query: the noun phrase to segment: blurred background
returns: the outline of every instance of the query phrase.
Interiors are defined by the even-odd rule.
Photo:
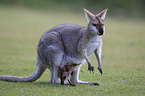
[[[145,18],[145,0],[0,0],[0,5],[6,5],[15,7],[19,8],[20,7],[31,8],[35,9],[52,10],[58,10],[59,8],[59,11],[63,10],[67,11],[66,10],[70,11],[81,12],[83,7],[88,8],[86,9],[93,11],[91,12],[96,12],[97,9],[98,11],[98,12],[106,8],[109,8],[109,13],[107,13],[111,16],[122,17],[128,17],[141,18]]]

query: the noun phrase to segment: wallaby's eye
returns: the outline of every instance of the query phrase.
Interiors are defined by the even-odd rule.
[[[97,24],[93,24],[93,26],[97,26]]]
[[[97,25],[101,26],[104,26],[104,24],[91,24],[94,26],[99,26]]]

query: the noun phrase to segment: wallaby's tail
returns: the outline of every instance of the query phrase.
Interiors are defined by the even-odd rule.
[[[31,76],[25,77],[20,77],[12,76],[8,76],[0,75],[0,80],[8,81],[17,82],[32,82],[36,80],[41,77],[41,76],[44,72],[46,69],[44,66],[37,65],[37,69],[36,70]]]

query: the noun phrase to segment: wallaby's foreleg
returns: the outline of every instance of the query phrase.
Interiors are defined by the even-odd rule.
[[[91,73],[91,70],[93,73],[94,69],[94,68],[90,62],[90,61],[87,55],[87,48],[89,41],[89,37],[88,36],[89,34],[87,32],[85,33],[84,34],[80,40],[77,46],[78,48],[79,53],[80,52],[82,56],[86,61],[88,64],[88,69]]]
[[[94,69],[94,68],[92,64],[91,64],[86,52],[86,51],[82,53],[83,56],[88,64],[88,69],[91,73],[92,70],[93,73]]]
[[[94,72],[94,66],[91,64],[89,59],[87,58],[89,57],[85,57],[86,62],[87,60],[88,65],[88,69],[91,73],[91,71]]]
[[[98,63],[98,69],[102,76],[103,72],[101,66],[101,50],[102,52],[101,48],[95,50],[95,55],[97,59]]]

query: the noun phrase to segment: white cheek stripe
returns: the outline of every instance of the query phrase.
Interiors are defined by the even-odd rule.
[[[92,26],[92,30],[93,32],[97,32],[98,34],[98,31],[96,27]]]
[[[97,33],[98,35],[99,33],[98,29],[94,26],[91,27],[91,32],[95,34]],[[105,25],[103,28],[104,33],[102,34],[105,34]]]

